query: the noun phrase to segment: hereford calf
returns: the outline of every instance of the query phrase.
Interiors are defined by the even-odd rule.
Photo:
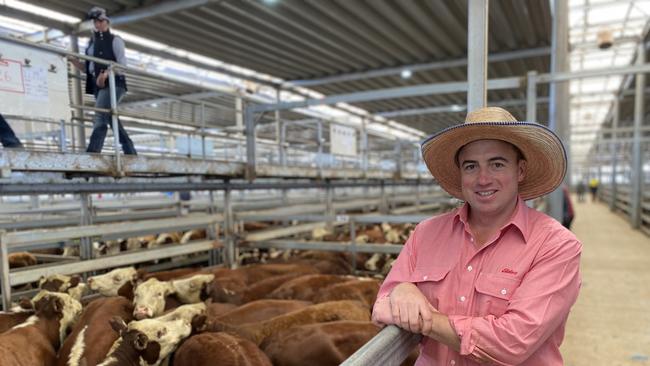
[[[113,317],[110,322],[111,326],[119,335],[106,359],[97,366],[129,366],[152,365],[156,366],[173,351],[181,341],[190,335],[192,328],[190,324],[183,319],[164,321],[156,319],[148,319],[132,322],[127,325],[121,318]]]
[[[34,315],[34,310],[19,310],[17,311],[0,312],[0,334],[14,327],[15,326],[25,322],[30,316]]]
[[[272,366],[269,359],[255,344],[250,341],[237,336],[226,333],[203,333],[190,338],[179,347],[175,354],[173,361],[173,366],[211,366],[217,364],[221,366]]]
[[[18,252],[14,253],[9,253],[8,258],[9,268],[11,269],[15,268],[19,268],[36,265],[37,261],[36,257],[32,254],[27,252]]]
[[[90,289],[99,293],[104,296],[122,296],[128,299],[133,299],[133,295],[134,289],[139,277],[138,271],[133,267],[126,267],[124,268],[119,268],[102,275],[99,275],[88,278],[87,283]]]
[[[55,274],[57,275],[51,275],[47,277],[41,277],[39,281],[39,289],[54,292],[67,293],[75,299],[80,301],[87,291],[87,285],[81,282],[81,277],[77,275],[69,276]]]
[[[82,309],[81,303],[64,293],[54,293],[47,291],[42,291],[33,298],[35,314],[25,322],[0,335],[0,366],[48,365],[54,365],[56,361],[56,353],[68,329],[78,317]]]
[[[309,302],[294,300],[259,300],[248,303],[230,311],[215,317],[209,317],[206,326],[207,331],[215,332],[229,329],[228,325],[238,326],[244,324],[264,321],[278,316],[302,309],[313,304]]]
[[[371,309],[375,301],[379,288],[380,284],[378,280],[370,279],[361,279],[335,284],[323,289],[316,294],[313,299],[313,302],[318,303],[339,300],[357,300],[367,305],[369,309]]]
[[[334,284],[345,282],[352,281],[353,277],[348,277],[333,275],[315,274],[317,275],[307,275],[298,277],[291,280],[280,286],[269,294],[266,298],[279,299],[289,299],[311,301],[323,289]]]
[[[155,317],[161,315],[165,309],[166,299],[167,297],[175,292],[174,286],[168,281],[160,281],[154,278],[152,278],[140,284],[135,288],[133,299],[134,307],[133,317],[138,320]]]
[[[266,338],[283,330],[298,325],[341,320],[349,320],[370,321],[370,313],[367,307],[359,302],[346,300],[347,301],[336,301],[307,306],[307,307],[260,322],[246,324],[239,326],[231,326],[227,331],[232,332],[252,341],[258,345]]]
[[[380,328],[370,322],[364,321],[349,321],[345,320],[323,323],[308,324],[293,327],[274,334],[267,338],[260,346],[271,360],[274,366],[298,366],[302,365],[319,366],[334,366],[340,364],[378,333]]]
[[[87,305],[73,329],[71,333],[66,339],[59,352],[57,366],[93,366],[105,359],[111,347],[119,336],[111,330],[110,320],[116,316],[128,321],[132,320],[133,305],[130,300],[120,296],[113,297],[100,298]]]

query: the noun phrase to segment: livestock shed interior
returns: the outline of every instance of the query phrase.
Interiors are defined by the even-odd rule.
[[[419,354],[432,340],[396,325],[379,327],[370,320],[380,288],[418,224],[470,205],[442,188],[427,168],[422,143],[464,122],[468,113],[484,107],[502,107],[519,121],[536,123],[553,132],[566,148],[567,170],[560,188],[525,204],[567,225],[582,245],[580,293],[566,320],[558,365],[650,365],[650,286],[650,113],[645,109],[650,52],[650,0],[0,0],[0,291],[0,365],[337,365],[410,365],[435,361]],[[445,361],[451,365],[475,365],[478,354],[463,342]],[[534,364],[541,358],[499,358],[483,348],[483,360],[499,364]],[[505,288],[487,290],[477,285],[472,290],[511,308]],[[102,129],[108,133],[102,147],[92,150]],[[92,85],[105,67],[106,87]],[[432,281],[444,280],[449,270]]]

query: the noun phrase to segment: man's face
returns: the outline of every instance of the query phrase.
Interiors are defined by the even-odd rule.
[[[105,32],[108,30],[109,26],[109,22],[106,20],[95,19],[94,22],[94,26],[97,31],[101,32]]]
[[[503,214],[508,215],[514,207],[514,203],[518,194],[518,184],[524,179],[526,171],[526,160],[518,160],[518,155],[514,146],[508,143],[497,140],[480,140],[465,145],[460,151],[458,158],[461,175],[461,183],[463,196],[470,206],[472,215],[486,215],[493,216]]]

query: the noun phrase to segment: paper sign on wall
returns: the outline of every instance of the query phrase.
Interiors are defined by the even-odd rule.
[[[357,133],[355,128],[335,124],[331,123],[330,126],[330,138],[331,154],[353,156],[357,156]]]

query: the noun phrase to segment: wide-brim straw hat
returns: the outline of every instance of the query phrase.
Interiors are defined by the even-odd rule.
[[[566,151],[559,137],[545,126],[532,122],[519,122],[506,110],[496,107],[488,107],[469,112],[464,123],[450,127],[427,138],[422,144],[422,152],[423,158],[430,172],[444,190],[455,197],[464,200],[462,192],[460,170],[457,160],[458,151],[464,146],[474,141],[491,139],[504,141],[518,147],[527,163],[527,170],[525,178],[519,184],[519,195],[525,200],[536,198],[554,191],[562,182],[566,173],[567,165]]]

